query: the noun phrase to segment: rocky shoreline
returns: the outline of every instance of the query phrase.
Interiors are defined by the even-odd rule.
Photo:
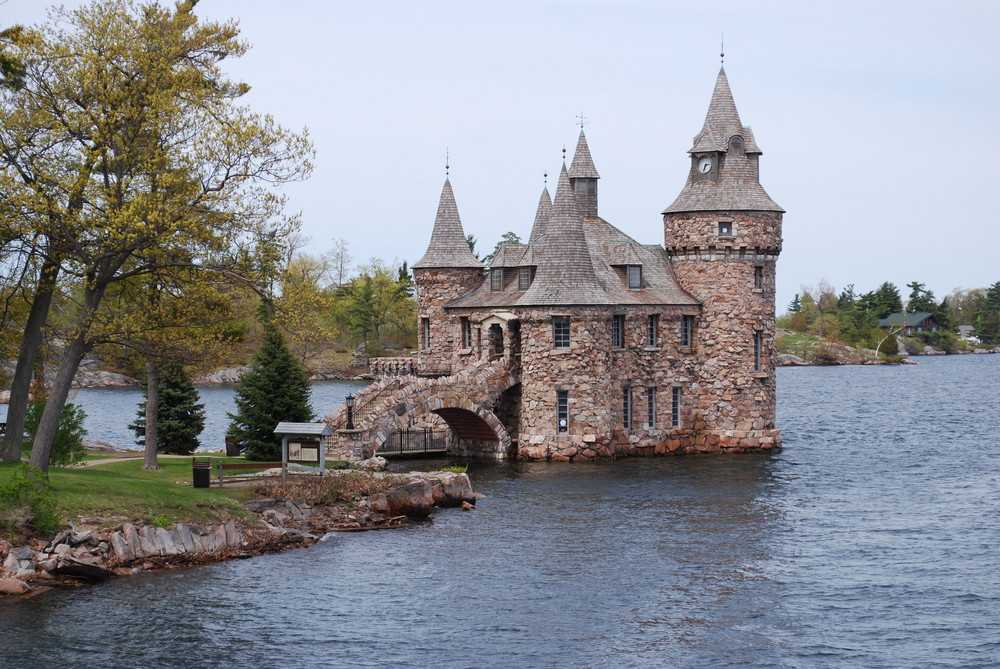
[[[386,484],[384,491],[372,494],[357,503],[312,504],[303,499],[269,498],[245,502],[252,519],[244,524],[231,521],[213,524],[177,523],[167,528],[148,521],[123,523],[115,527],[103,527],[95,520],[94,527],[65,530],[48,541],[39,540],[15,547],[0,539],[0,595],[31,596],[57,585],[97,582],[150,570],[175,568],[243,558],[307,546],[321,540],[330,532],[353,532],[398,527],[416,519],[426,518],[435,507],[473,509],[478,498],[466,474],[447,472],[413,472],[406,474],[371,473],[372,478],[381,478]],[[331,471],[330,476],[343,476],[348,474]]]

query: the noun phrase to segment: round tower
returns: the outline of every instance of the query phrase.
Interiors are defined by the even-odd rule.
[[[418,303],[418,370],[420,374],[433,376],[450,374],[455,352],[463,346],[460,321],[449,319],[444,308],[446,304],[470,292],[483,278],[484,266],[471,252],[462,226],[450,180],[446,178],[442,191],[430,242],[425,254],[412,267]]]
[[[691,355],[696,356],[698,380],[689,395],[698,450],[767,450],[780,447],[780,434],[775,425],[775,264],[781,249],[782,208],[771,199],[759,183],[759,149],[750,129],[741,124],[724,69],[719,73],[703,128],[694,138],[687,181],[678,198],[663,212],[665,248],[681,286],[703,303],[702,315],[696,324]]]

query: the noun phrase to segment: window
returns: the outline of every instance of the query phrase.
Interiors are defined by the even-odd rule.
[[[646,389],[647,411],[647,429],[655,429],[656,425],[656,389],[651,387]]]
[[[762,331],[758,330],[754,330],[754,372],[760,372],[762,367]]]
[[[430,347],[431,336],[430,323],[429,318],[421,318],[421,329],[423,337],[423,349],[428,350]]]
[[[638,289],[642,288],[642,265],[627,265],[628,289]]]
[[[472,330],[470,321],[468,317],[461,317],[461,344],[462,348],[467,349],[472,348]]]
[[[646,340],[646,345],[650,347],[654,347],[658,345],[659,314],[652,314],[647,317]]]
[[[557,349],[563,349],[570,348],[570,320],[568,316],[552,316],[553,336],[553,347]]]
[[[754,266],[754,289],[761,289],[763,286],[763,266]]]
[[[733,236],[733,226],[732,222],[719,222],[718,227],[718,232],[719,236]]]
[[[625,315],[613,315],[611,326],[611,346],[614,348],[620,348],[624,346],[624,333]]]
[[[503,290],[503,268],[492,268],[490,271],[490,288],[492,292],[498,292]]]
[[[525,291],[530,287],[532,282],[532,269],[529,267],[520,267],[518,270],[518,290]]]
[[[627,429],[631,429],[632,397],[631,388],[625,388],[623,398],[623,426]]]
[[[680,428],[681,424],[681,413],[680,409],[681,405],[681,387],[672,387],[672,394],[671,417],[671,426],[675,429]]]
[[[557,393],[557,433],[564,433],[568,432],[569,418],[568,395],[568,391],[560,390]]]
[[[683,315],[681,320],[680,345],[683,348],[688,348],[692,347],[693,335],[693,316],[689,315]]]

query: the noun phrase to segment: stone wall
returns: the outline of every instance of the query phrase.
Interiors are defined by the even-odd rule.
[[[413,270],[414,278],[417,289],[418,313],[418,373],[429,376],[446,375],[459,370],[452,367],[452,363],[461,347],[461,324],[449,318],[444,308],[445,304],[469,292],[484,279],[482,270],[474,268],[458,269],[430,268],[418,268]],[[423,324],[425,319],[430,322],[431,342],[427,342]]]

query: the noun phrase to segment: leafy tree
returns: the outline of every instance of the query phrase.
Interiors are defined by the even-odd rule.
[[[199,447],[198,437],[204,428],[205,422],[204,404],[199,402],[199,395],[190,377],[181,365],[173,363],[164,366],[160,375],[158,405],[156,414],[158,426],[156,452],[169,454],[188,455]],[[136,421],[129,426],[137,436],[136,444],[146,446],[147,428],[148,386],[143,389],[144,400],[140,402]]]
[[[66,403],[63,407],[53,442],[50,463],[57,466],[71,465],[82,460],[86,453],[83,441],[87,434],[84,424],[86,417],[85,411],[80,407],[71,403]],[[39,399],[30,402],[26,413],[25,430],[33,441],[48,400]]]
[[[8,52],[7,46],[17,44],[29,38],[21,26],[13,26],[0,31],[0,87],[13,89],[19,87],[23,81],[24,71],[24,65],[15,57]]]
[[[274,434],[275,427],[281,421],[310,422],[315,418],[309,405],[310,387],[305,371],[287,347],[282,336],[273,323],[266,323],[263,345],[255,356],[250,370],[237,382],[235,395],[236,413],[227,413],[231,420],[226,436],[240,447],[251,460],[275,461],[281,457],[281,439]]]
[[[105,0],[74,10],[54,8],[51,23],[41,28],[37,38],[18,45],[12,56],[25,65],[21,87],[0,92],[0,188],[9,209],[18,212],[18,238],[44,259],[12,385],[10,409],[16,420],[27,394],[26,375],[31,371],[60,273],[65,273],[78,284],[81,299],[33,446],[31,464],[46,470],[59,417],[81,359],[95,344],[90,332],[110,285],[166,267],[193,266],[202,271],[266,278],[273,261],[259,261],[261,249],[281,249],[290,224],[279,221],[284,201],[264,186],[306,177],[312,148],[306,136],[287,132],[269,117],[257,115],[235,103],[249,88],[225,78],[218,65],[224,59],[246,53],[235,24],[198,23],[192,0],[181,1],[174,10],[130,0]]]

